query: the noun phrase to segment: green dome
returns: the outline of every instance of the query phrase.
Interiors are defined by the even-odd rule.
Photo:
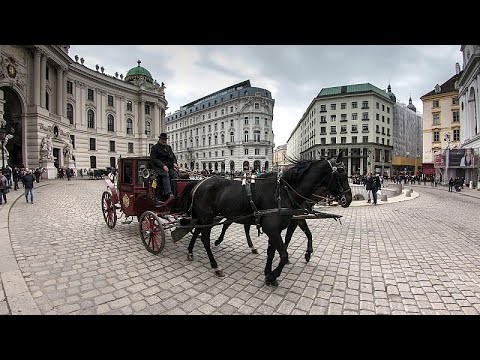
[[[125,77],[125,81],[134,80],[141,76],[147,78],[147,80],[153,81],[153,78],[149,71],[143,67],[140,66],[140,61],[138,61],[138,66],[132,68],[128,71],[126,76]]]
[[[138,66],[129,70],[126,76],[134,76],[141,75],[146,76],[150,78],[152,78],[152,77],[149,71],[146,69],[140,66]]]

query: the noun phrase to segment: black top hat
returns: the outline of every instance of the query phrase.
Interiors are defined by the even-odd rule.
[[[161,133],[159,137],[159,139],[168,139],[168,137],[166,133]]]

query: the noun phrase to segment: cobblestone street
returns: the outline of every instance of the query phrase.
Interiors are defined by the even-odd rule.
[[[296,231],[289,247],[290,264],[285,266],[277,288],[265,286],[263,271],[266,259],[267,238],[263,234],[258,238],[252,226],[252,240],[259,251],[257,255],[251,253],[247,245],[242,225],[234,224],[227,232],[224,242],[219,247],[212,246],[214,256],[226,274],[222,279],[214,276],[201,241],[197,241],[193,262],[187,261],[187,247],[190,235],[174,244],[168,232],[164,251],[155,257],[145,249],[139,235],[138,223],[122,224],[122,218],[112,230],[105,225],[101,209],[101,196],[106,187],[104,181],[75,180],[70,182],[57,180],[36,189],[35,204],[26,203],[23,196],[10,209],[8,229],[14,254],[32,297],[41,314],[478,314],[480,309],[480,232],[478,211],[480,199],[421,186],[413,188],[421,195],[409,201],[344,208],[330,207],[321,210],[344,215],[340,223],[330,219],[308,220],[313,236],[314,253],[309,263],[305,261],[306,238],[300,229]],[[0,315],[12,312],[7,305],[4,284],[0,284]],[[211,234],[214,241],[219,235],[220,227],[215,227]],[[273,265],[279,262],[277,253]]]

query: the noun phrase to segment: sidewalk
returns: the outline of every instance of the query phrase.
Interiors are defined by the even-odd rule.
[[[480,191],[476,189],[471,189],[467,187],[465,187],[459,192],[457,192],[453,191],[453,193],[464,196],[467,196],[475,198],[480,199]],[[428,182],[427,185],[413,185],[405,184],[403,185],[407,187],[417,188],[434,189],[440,191],[444,191],[448,192],[448,185],[439,185],[436,187],[432,187]]]
[[[18,201],[25,201],[23,186],[16,191],[12,190],[7,194],[7,203],[0,204],[0,315],[4,315],[11,314],[15,315],[28,314],[41,314],[31,294],[17,263],[11,244],[8,223],[9,225],[9,216],[11,207]],[[42,180],[39,184],[35,183],[35,189],[49,185],[56,180]]]

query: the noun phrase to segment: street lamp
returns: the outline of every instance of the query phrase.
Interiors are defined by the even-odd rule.
[[[2,149],[2,168],[5,167],[4,152],[4,142],[6,137],[7,131],[3,126],[0,129],[0,138]]]

